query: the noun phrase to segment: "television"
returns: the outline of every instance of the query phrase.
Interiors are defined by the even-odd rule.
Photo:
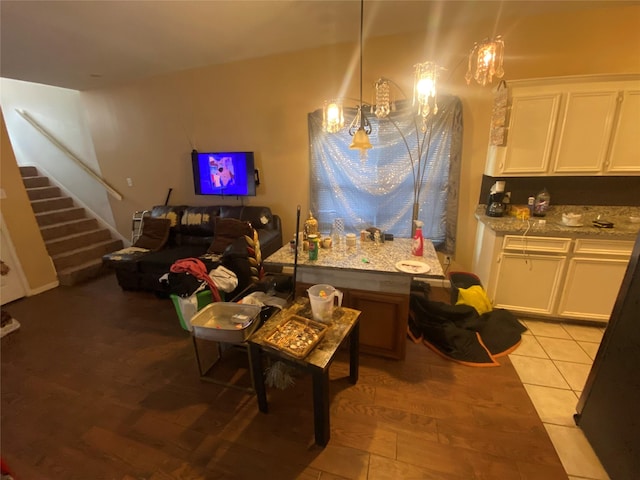
[[[257,172],[254,167],[254,152],[207,152],[203,153],[192,150],[192,162],[194,185],[196,195],[245,196],[256,196],[256,176]]]

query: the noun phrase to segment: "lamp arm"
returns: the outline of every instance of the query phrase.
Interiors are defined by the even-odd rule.
[[[405,136],[401,130],[396,122],[390,117],[386,117],[389,122],[393,125],[401,137],[404,143],[408,153],[410,160],[412,168],[412,172],[414,188],[413,194],[414,198],[414,203],[416,203],[419,194],[417,181],[420,175],[420,150],[418,153],[418,171],[416,175],[416,163],[413,158],[410,147],[407,141]]]

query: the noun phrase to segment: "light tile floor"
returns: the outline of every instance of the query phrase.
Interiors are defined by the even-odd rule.
[[[604,332],[605,327],[546,322],[526,319],[521,321],[529,329],[523,335],[521,344],[509,357],[526,389],[553,443],[570,480],[590,479],[597,480],[610,480],[608,476],[583,433],[575,424],[573,416],[576,412],[576,406],[589,373]]]

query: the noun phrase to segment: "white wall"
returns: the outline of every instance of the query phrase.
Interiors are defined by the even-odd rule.
[[[87,124],[84,108],[78,91],[2,78],[0,78],[0,104],[2,108],[10,140],[19,166],[38,166],[42,174],[49,176],[53,182],[58,184],[82,206],[104,223],[112,227],[115,223],[111,207],[108,200],[106,190],[101,185],[64,153],[54,145],[17,113],[15,109],[24,110],[95,173],[101,175],[99,164],[96,157],[93,142]]]

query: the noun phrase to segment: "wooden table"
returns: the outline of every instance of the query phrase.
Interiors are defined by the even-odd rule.
[[[278,350],[264,341],[291,315],[295,314],[306,318],[312,319],[308,298],[299,298],[290,306],[272,317],[256,332],[248,340],[250,361],[259,410],[264,413],[268,413],[268,408],[263,365],[263,356],[268,355],[297,367],[311,374],[313,385],[313,402],[315,443],[324,447],[330,439],[329,390],[329,368],[340,345],[347,339],[349,340],[350,366],[349,379],[353,385],[358,381],[359,353],[359,311],[347,308],[336,307],[329,327],[321,341],[304,359],[298,359]]]

